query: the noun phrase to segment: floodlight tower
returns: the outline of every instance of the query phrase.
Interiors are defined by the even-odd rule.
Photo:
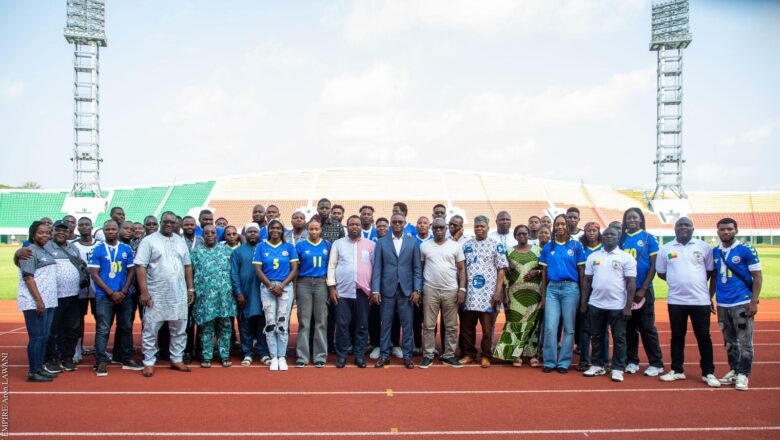
[[[652,199],[661,198],[667,189],[680,198],[686,198],[682,183],[684,162],[682,151],[682,108],[683,90],[682,86],[683,60],[683,51],[692,41],[689,25],[689,7],[688,0],[655,0],[652,5],[652,39],[649,50],[657,52],[657,149],[655,162],[656,168],[656,188]]]
[[[100,175],[99,126],[99,48],[107,46],[105,31],[105,7],[104,0],[67,0],[67,16],[64,34],[66,40],[74,46],[74,56],[73,60],[74,74],[73,88],[74,92],[73,115],[73,185],[70,195],[76,197],[101,197]]]

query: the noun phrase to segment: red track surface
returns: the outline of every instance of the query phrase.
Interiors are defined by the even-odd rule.
[[[25,383],[27,335],[14,301],[1,301],[0,306],[0,344],[3,378],[8,388],[10,434],[48,438],[99,436],[115,438],[208,436],[222,438],[268,436],[363,438],[398,435],[407,438],[473,437],[536,438],[588,437],[609,438],[667,438],[685,436],[686,440],[701,438],[780,438],[780,301],[762,301],[754,339],[756,356],[749,392],[738,392],[729,387],[711,389],[699,381],[698,353],[690,331],[686,353],[686,381],[666,383],[640,375],[627,375],[624,383],[612,383],[607,377],[585,378],[573,370],[567,375],[543,374],[537,369],[495,365],[487,370],[474,366],[456,370],[436,363],[432,369],[407,371],[397,362],[388,368],[359,370],[352,365],[341,371],[331,365],[324,369],[305,368],[273,373],[259,366],[201,369],[196,366],[190,374],[171,371],[161,362],[150,380],[139,373],[112,367],[108,377],[98,379],[90,368],[91,356],[75,372],[62,374],[52,384]],[[669,368],[669,331],[664,303],[656,305],[665,364]],[[720,334],[714,321],[712,326],[717,376],[728,370]],[[94,325],[89,322],[87,342],[92,343]]]

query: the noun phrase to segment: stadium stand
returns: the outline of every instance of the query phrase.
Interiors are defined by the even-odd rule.
[[[61,211],[67,192],[33,191],[29,191],[8,191],[0,192],[0,227],[7,228],[22,228],[27,229],[33,221],[38,220],[44,217],[49,217],[54,220],[60,219],[67,214]]]
[[[572,205],[581,210],[581,222],[596,221],[603,227],[611,221],[620,219],[628,207],[640,207],[645,212],[648,230],[670,236],[675,215],[690,215],[698,229],[713,233],[717,220],[723,217],[735,217],[741,229],[768,236],[780,229],[780,192],[720,192],[690,191],[688,200],[675,200],[671,212],[668,207],[653,213],[647,205],[649,191],[534,178],[524,176],[449,170],[403,168],[338,168],[333,169],[279,171],[226,177],[208,181],[134,188],[117,188],[106,191],[106,210],[113,206],[123,206],[128,220],[140,221],[147,215],[171,210],[183,216],[206,207],[214,210],[215,216],[227,218],[231,224],[242,225],[250,221],[254,204],[279,205],[282,220],[287,224],[293,211],[304,208],[310,216],[315,212],[317,202],[322,196],[346,207],[346,216],[356,213],[363,204],[375,207],[375,218],[390,216],[393,202],[404,201],[409,207],[409,221],[415,223],[418,217],[431,215],[433,205],[443,202],[451,214],[463,214],[468,226],[476,215],[487,215],[492,221],[500,210],[511,213],[514,225],[527,222],[528,216],[562,212]],[[44,216],[62,218],[67,201],[65,191],[35,190],[0,190],[0,235],[19,234],[33,221]],[[107,211],[97,213],[97,225],[109,217]]]

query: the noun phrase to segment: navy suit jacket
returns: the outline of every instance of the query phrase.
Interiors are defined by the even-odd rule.
[[[384,296],[395,296],[399,284],[404,295],[408,297],[414,291],[421,292],[423,283],[420,250],[416,239],[404,234],[400,253],[397,257],[391,232],[377,241],[375,249],[372,276],[372,292],[379,292]]]

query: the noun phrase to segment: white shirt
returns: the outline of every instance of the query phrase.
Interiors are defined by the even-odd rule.
[[[608,252],[603,248],[592,253],[588,257],[585,268],[585,275],[593,275],[593,280],[591,284],[592,289],[588,304],[603,310],[620,310],[624,309],[627,301],[626,278],[631,277],[636,277],[637,269],[636,260],[628,253],[616,247],[613,251]]]
[[[397,256],[400,256],[400,253],[403,241],[403,235],[400,237],[396,237],[393,233],[392,237],[393,243],[396,253]]]
[[[529,237],[528,242],[528,244],[532,246],[539,246],[539,239],[530,239]]]
[[[577,229],[579,230],[575,233],[574,234],[570,234],[572,238],[579,241],[582,236],[583,236],[585,231],[581,229]]]
[[[675,305],[711,305],[711,299],[708,284],[707,273],[713,270],[714,266],[711,246],[705,242],[694,237],[685,246],[674,240],[663,246],[658,254],[656,264],[656,271],[660,274],[666,274],[666,281],[668,285],[668,304]]]
[[[489,231],[488,237],[492,239],[503,246],[505,252],[511,248],[517,245],[517,240],[510,234],[512,233],[502,234],[498,233],[498,231]]]
[[[446,290],[454,290],[458,289],[457,269],[457,262],[463,262],[465,258],[463,251],[462,246],[453,240],[447,239],[443,244],[439,244],[434,240],[425,241],[421,247],[421,258],[424,263],[424,284],[435,289]]]

